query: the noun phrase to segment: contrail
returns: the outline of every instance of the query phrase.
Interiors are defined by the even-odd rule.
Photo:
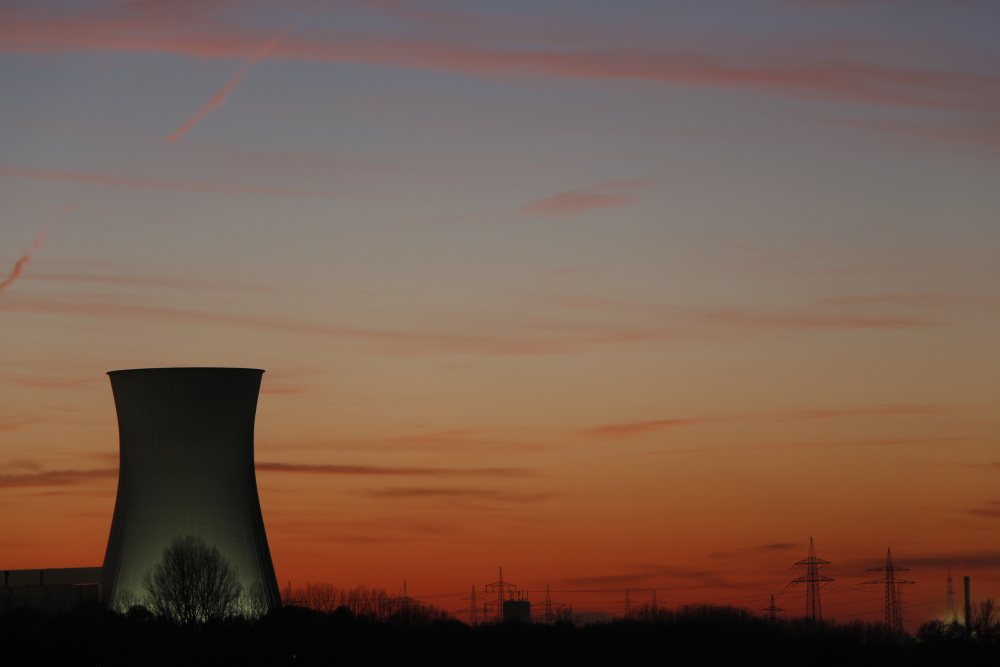
[[[240,68],[219,90],[209,101],[171,135],[165,138],[165,143],[173,143],[177,141],[193,128],[205,115],[223,106],[228,96],[244,79],[250,67],[257,63],[262,59],[282,40],[295,29],[295,25],[286,28],[244,63]]]
[[[48,222],[45,227],[35,240],[24,252],[19,260],[17,261],[8,277],[2,282],[0,282],[0,296],[23,274],[25,268],[31,259],[33,252],[41,247],[41,245],[48,233]]]

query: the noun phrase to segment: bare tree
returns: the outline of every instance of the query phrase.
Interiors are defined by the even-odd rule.
[[[971,628],[975,636],[982,642],[992,643],[1000,637],[1000,612],[993,597],[990,597],[977,601],[972,610]]]
[[[200,538],[193,536],[175,538],[164,551],[162,561],[147,574],[144,582],[150,609],[158,615],[173,618],[184,624],[192,625],[212,619],[229,617],[238,613],[242,588],[228,562],[215,547],[210,547]]]

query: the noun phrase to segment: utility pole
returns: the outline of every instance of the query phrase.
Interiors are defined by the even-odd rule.
[[[773,593],[770,597],[770,605],[767,607],[761,610],[767,613],[767,618],[770,622],[774,622],[777,617],[777,612],[782,612],[786,610],[779,608],[775,606],[774,597]]]
[[[806,583],[806,618],[811,621],[816,622],[822,621],[822,614],[820,598],[820,583],[835,581],[833,579],[819,573],[819,567],[831,564],[816,556],[813,538],[810,537],[808,557],[795,563],[799,567],[805,566],[806,570],[805,576],[793,579],[791,583]]]
[[[894,566],[892,562],[891,551],[887,549],[887,557],[885,566],[866,570],[870,572],[885,572],[885,578],[864,583],[869,584],[885,584],[886,589],[885,598],[885,624],[889,631],[896,637],[900,637],[903,633],[899,599],[899,584],[910,584],[915,582],[895,578],[895,572],[909,571],[909,568]]]

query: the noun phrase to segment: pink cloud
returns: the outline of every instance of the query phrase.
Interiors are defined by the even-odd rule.
[[[591,210],[624,205],[630,203],[631,198],[620,194],[614,193],[591,192],[582,190],[575,190],[558,193],[538,200],[526,206],[522,210],[529,213],[537,213],[545,215],[563,216],[582,213]]]
[[[179,128],[164,140],[167,143],[173,143],[177,141],[193,128],[203,116],[222,107],[226,102],[230,94],[244,79],[250,67],[257,63],[273,50],[275,46],[291,32],[295,26],[291,26],[285,29],[247,60],[222,88],[200,109]]]
[[[71,172],[47,170],[5,167],[0,166],[0,176],[9,177],[115,186],[152,188],[213,193],[235,193],[270,194],[323,197],[354,197],[359,196],[344,193],[263,186],[254,186],[214,183],[154,180],[83,172]]]
[[[39,249],[41,245],[48,233],[47,229],[43,229],[30,246],[23,252],[21,256],[15,264],[7,278],[0,282],[0,296],[20,278],[31,259],[35,250]]]
[[[998,100],[990,91],[1000,90],[1000,76],[904,67],[869,62],[840,62],[835,59],[825,60],[815,44],[807,55],[778,52],[769,45],[753,48],[753,55],[742,54],[738,60],[703,52],[630,47],[530,49],[512,39],[516,48],[507,49],[414,39],[397,39],[329,33],[314,37],[299,35],[274,46],[269,55],[290,60],[359,63],[447,71],[483,77],[540,76],[573,79],[629,80],[656,83],[746,89],[787,96],[885,104],[952,107],[994,110]],[[92,51],[155,52],[207,58],[248,58],[269,37],[258,30],[225,25],[211,15],[212,3],[200,8],[191,3],[178,3],[176,8],[144,8],[135,2],[118,11],[7,11],[0,28],[0,50],[13,53],[54,53]],[[545,43],[539,35],[535,42]]]

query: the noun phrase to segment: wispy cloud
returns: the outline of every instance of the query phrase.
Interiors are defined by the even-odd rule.
[[[79,470],[36,471],[8,474],[0,474],[0,489],[10,488],[69,486],[97,480],[103,480],[118,477],[118,468],[101,468],[103,469]]]
[[[887,132],[930,142],[964,144],[979,147],[992,151],[1000,144],[1000,122],[991,118],[978,121],[967,119],[957,126],[939,126],[910,124],[902,122],[895,122],[864,120],[835,120],[835,124],[853,127],[878,133]]]
[[[638,187],[651,184],[653,181],[639,180],[608,181],[597,188],[582,189],[560,192],[537,200],[521,208],[522,212],[552,216],[565,216],[578,214],[597,209],[625,205],[631,203],[634,198],[624,192]]]
[[[562,192],[540,199],[526,206],[522,210],[529,213],[537,213],[545,215],[562,216],[577,214],[596,209],[625,205],[630,203],[631,199],[623,194],[580,190]]]
[[[325,191],[289,188],[204,182],[147,179],[85,172],[74,172],[6,167],[0,166],[0,176],[110,186],[151,188],[173,190],[225,194],[229,193],[266,194],[318,197],[363,197],[363,195]]]
[[[874,306],[882,307],[895,305],[902,306],[911,306],[941,310],[982,311],[988,311],[993,312],[1000,308],[1000,298],[989,296],[979,296],[956,294],[926,294],[904,293],[879,294],[823,298],[819,303],[820,306],[839,307]]]
[[[708,558],[725,560],[735,558],[742,558],[752,554],[766,553],[783,552],[801,548],[802,545],[793,543],[770,543],[754,547],[724,552],[717,552],[708,554]]]
[[[898,561],[900,565],[904,565],[908,567],[928,567],[943,570],[948,567],[986,568],[994,571],[1000,561],[1000,551],[975,551],[973,552],[956,552],[944,554],[935,554],[924,556],[907,557]],[[862,561],[858,561],[858,568],[862,565]]]
[[[588,296],[562,294],[548,297],[545,302],[555,306],[579,309],[616,311],[646,318],[670,319],[679,335],[692,335],[707,331],[715,331],[730,335],[735,331],[797,329],[852,329],[899,330],[931,328],[947,324],[946,320],[910,316],[876,317],[865,314],[861,308],[855,313],[841,314],[843,310],[831,308],[835,304],[825,300],[777,310],[682,306],[665,303],[647,303]],[[869,304],[852,304],[858,307]]]
[[[599,426],[581,430],[583,434],[601,438],[620,439],[639,436],[674,428],[722,422],[789,422],[841,418],[908,416],[937,414],[948,410],[941,406],[895,406],[889,405],[870,408],[842,409],[822,409],[767,413],[760,413],[684,418],[673,418],[622,423]]]
[[[288,293],[292,290],[283,290],[273,286],[261,284],[238,283],[233,281],[211,280],[195,280],[183,278],[128,274],[85,273],[32,272],[32,280],[78,284],[86,284],[139,286],[186,290],[195,290],[218,289],[260,292]]]
[[[454,488],[436,487],[432,488],[424,487],[392,487],[363,492],[369,496],[375,498],[415,500],[424,499],[468,502],[475,501],[486,501],[506,503],[538,503],[552,498],[555,494],[549,493],[522,493],[484,489]]]
[[[315,475],[423,477],[475,477],[516,478],[535,476],[535,472],[529,469],[509,467],[483,468],[453,468],[402,466],[304,464],[269,462],[257,462],[255,467],[258,472],[269,473],[295,473]],[[117,477],[119,471],[117,467],[82,470],[65,470],[47,471],[24,466],[13,462],[4,467],[12,471],[0,474],[0,488],[41,487],[60,487]],[[383,492],[385,497],[410,493],[414,495],[447,495],[445,490],[390,489]],[[482,491],[482,499],[504,500],[504,492]],[[475,490],[454,490],[455,496],[463,493],[476,494]],[[506,501],[516,502],[517,494],[507,494]]]
[[[240,68],[206,104],[169,136],[164,139],[165,143],[174,143],[190,131],[205,115],[222,107],[230,94],[244,79],[250,67],[257,63],[269,54],[279,42],[294,30],[296,26],[289,26],[283,30],[243,64]]]
[[[268,56],[292,60],[361,63],[456,72],[483,77],[551,77],[568,79],[627,80],[664,84],[740,89],[775,95],[882,104],[952,107],[995,110],[998,102],[989,92],[1000,88],[1000,76],[843,59],[836,51],[811,42],[809,57],[799,57],[770,43],[746,44],[735,54],[714,53],[694,47],[667,49],[632,45],[594,47],[592,43],[560,44],[558,48],[530,48],[512,35],[510,48],[425,39],[382,38],[370,33],[364,36],[332,31],[289,37],[272,47]],[[28,9],[8,10],[0,27],[0,50],[16,53],[38,53],[100,51],[171,53],[204,58],[242,58],[259,50],[261,42],[269,38],[259,29],[234,26],[210,16],[210,10],[179,2],[177,10],[165,11],[137,7],[138,3],[125,3],[120,10],[86,11],[69,9],[40,11]],[[502,32],[493,39],[494,44],[504,39]],[[546,43],[541,34],[533,42]]]
[[[472,447],[477,451],[506,451],[535,452],[551,449],[551,446],[490,437],[496,429],[451,429],[389,438],[388,443],[372,445],[380,450],[433,451],[445,452],[458,450],[468,453]]]
[[[966,443],[975,442],[978,438],[971,436],[943,436],[941,437],[915,438],[885,438],[819,442],[762,443],[727,447],[703,447],[684,449],[668,449],[644,452],[642,454],[656,455],[671,454],[730,454],[743,452],[769,450],[782,450],[879,447],[900,447],[938,445],[949,443]]]
[[[11,430],[30,424],[41,423],[44,419],[36,414],[21,413],[14,415],[0,415],[0,431]]]
[[[28,387],[42,387],[46,388],[61,387],[73,387],[88,384],[94,384],[103,381],[103,378],[57,378],[37,376],[20,376],[8,375],[3,379],[16,385]]]
[[[564,354],[600,346],[662,340],[669,336],[661,331],[622,327],[614,325],[546,326],[542,323],[526,326],[523,331],[506,333],[484,328],[480,323],[466,323],[471,333],[356,328],[303,320],[146,306],[87,302],[77,297],[71,301],[43,300],[5,300],[0,307],[3,311],[46,313],[102,318],[136,318],[144,320],[168,320],[172,323],[209,324],[259,328],[361,341],[380,351],[396,354],[453,354],[514,355]]]
[[[299,473],[321,475],[387,476],[470,477],[523,477],[535,475],[534,471],[523,468],[450,468],[403,466],[350,465],[296,464],[273,462],[256,462],[256,471],[264,472]]]
[[[680,567],[660,566],[645,568],[638,568],[634,571],[621,573],[569,578],[562,580],[564,584],[571,586],[600,586],[633,587],[653,584],[656,580],[666,578],[678,578],[714,586],[727,584],[716,571],[704,570],[696,570]]]
[[[0,282],[0,296],[20,278],[31,259],[34,251],[40,248],[48,233],[47,226],[36,238],[33,242],[22,254],[12,269],[7,278]]]
[[[970,508],[965,510],[966,514],[981,518],[994,519],[1000,519],[1000,501],[987,501],[984,507],[978,507]]]

